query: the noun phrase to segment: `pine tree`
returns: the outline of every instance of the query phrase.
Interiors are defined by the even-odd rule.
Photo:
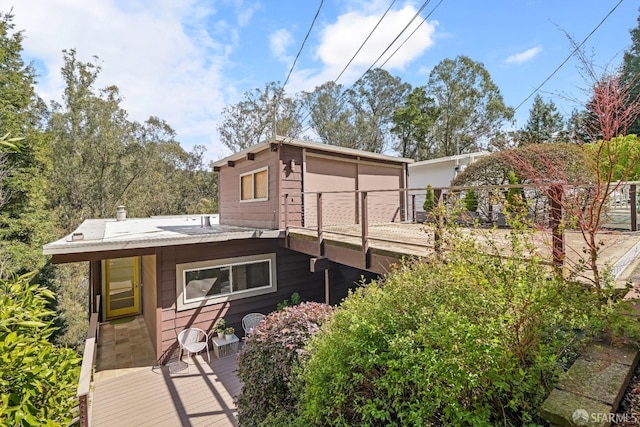
[[[640,15],[637,21],[638,22],[638,26],[630,31],[631,37],[631,45],[628,50],[624,53],[622,69],[622,82],[626,84],[632,84],[632,89],[630,92],[630,99],[637,99],[640,95]],[[632,125],[628,129],[627,134],[633,134],[640,135],[640,117],[638,117]]]

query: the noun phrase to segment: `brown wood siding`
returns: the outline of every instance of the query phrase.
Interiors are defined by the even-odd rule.
[[[301,194],[303,186],[303,175],[302,171],[303,165],[303,156],[301,147],[283,145],[280,149],[281,186],[280,197],[280,205],[279,228],[285,228],[284,219],[284,195],[288,193],[287,214],[288,225],[294,225],[298,226],[302,225],[302,201]],[[294,163],[293,168],[291,163],[292,159]]]
[[[157,326],[156,308],[157,298],[156,255],[150,255],[141,257],[142,305],[142,313],[153,347],[157,349],[157,336],[156,332]]]
[[[358,167],[358,184],[359,190],[396,190],[403,187],[403,179],[404,169],[395,167],[383,166],[368,164],[360,164]],[[401,216],[401,201],[402,195],[399,191],[385,192],[381,192],[371,191],[368,195],[368,216],[370,223],[386,223],[400,220]]]
[[[304,193],[311,192],[342,191],[353,191],[357,189],[357,168],[356,163],[342,161],[338,160],[306,156],[306,170],[304,180]],[[356,216],[355,194],[351,193],[325,194],[322,201],[322,218],[324,226],[354,223]],[[313,194],[307,194],[304,198],[304,227],[313,227],[317,226],[317,197]]]
[[[166,247],[161,249],[162,269],[160,277],[162,321],[160,330],[161,352],[168,356],[176,347],[178,333],[186,327],[198,327],[208,331],[213,330],[218,320],[222,317],[235,328],[238,335],[242,337],[241,319],[246,313],[253,312],[269,313],[275,309],[278,303],[290,297],[292,293],[298,292],[303,300],[324,301],[324,276],[322,272],[314,273],[309,272],[309,256],[284,248],[281,239],[248,239],[243,240],[171,247]],[[176,311],[176,264],[223,258],[238,257],[276,252],[277,292],[181,311]]]
[[[377,274],[369,272],[343,265],[335,264],[335,267],[329,269],[330,291],[330,305],[340,304],[348,294],[349,289],[354,289],[360,286],[364,278],[364,283],[368,283],[379,278]]]
[[[276,220],[279,196],[278,184],[279,180],[279,168],[278,153],[267,149],[255,154],[254,160],[243,159],[236,161],[234,167],[222,166],[219,173],[219,202],[220,224],[264,228],[277,228]],[[240,175],[265,167],[268,167],[268,183],[269,189],[268,201],[240,202]]]

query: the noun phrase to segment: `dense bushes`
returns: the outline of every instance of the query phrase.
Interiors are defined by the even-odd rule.
[[[446,260],[426,263],[410,263],[390,273],[384,282],[359,289],[352,293],[310,343],[310,356],[297,378],[300,394],[297,416],[290,417],[294,425],[399,425],[525,425],[537,422],[537,410],[563,368],[575,354],[580,338],[596,333],[596,328],[603,328],[612,305],[600,304],[595,295],[579,284],[568,282],[555,275],[537,258],[521,259],[530,249],[514,232],[508,257],[486,255],[487,248],[481,250],[470,240],[447,254]],[[615,321],[626,322],[624,316]]]
[[[29,285],[28,277],[24,276],[13,280],[0,279],[0,397],[0,425],[69,425],[79,373],[79,359],[74,351],[66,348],[59,348],[48,342],[54,330],[51,319],[55,313],[46,308],[48,301],[54,297],[52,292],[37,285]]]
[[[292,368],[298,364],[299,352],[319,327],[334,311],[329,305],[311,302],[307,302],[296,306],[291,306],[270,314],[248,334],[245,345],[238,358],[238,374],[244,385],[238,401],[238,415],[240,424],[244,426],[275,425],[281,424],[273,419],[283,413],[286,418],[295,409],[297,402],[289,387]]]

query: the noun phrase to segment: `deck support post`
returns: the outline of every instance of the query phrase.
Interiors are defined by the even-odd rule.
[[[317,195],[317,230],[318,248],[318,252],[322,257],[324,254],[323,230],[322,211],[322,194],[320,191]]]
[[[416,223],[416,195],[414,194],[411,195],[412,201],[411,203],[412,207],[412,223]]]
[[[552,236],[552,247],[553,263],[557,268],[561,269],[563,265],[565,256],[564,239],[564,234],[562,226],[561,228],[562,212],[562,188],[558,185],[552,185],[550,188],[550,217]]]
[[[631,184],[630,187],[629,192],[631,215],[631,221],[630,225],[631,231],[638,231],[637,222],[637,184]]]
[[[368,231],[368,194],[365,190],[361,194],[361,200],[362,218],[361,222],[362,238],[362,251],[364,255],[364,264],[365,268],[369,268],[370,266],[369,246]]]
[[[284,219],[285,239],[285,247],[289,249],[289,239],[288,218],[288,193],[285,193],[284,196],[284,214],[283,212]]]

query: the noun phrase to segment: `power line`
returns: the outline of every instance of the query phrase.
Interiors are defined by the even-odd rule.
[[[539,85],[513,110],[516,111],[537,92],[564,66],[586,42],[608,18],[618,7],[624,0],[620,0],[607,14],[589,34],[585,38],[579,45],[577,45],[574,49],[564,61]]]
[[[363,42],[348,62],[334,81],[336,83],[346,70],[361,50],[375,31],[378,27],[396,1],[397,0],[393,0],[379,20]]]
[[[404,45],[415,33],[427,20],[435,11],[440,5],[444,0],[440,0],[436,6],[432,9],[430,13],[425,16],[422,21],[411,33],[385,61],[385,62],[380,65],[380,68],[384,67],[389,60],[397,53],[400,48],[404,46]]]
[[[394,39],[387,47],[378,57],[373,63],[363,74],[360,78],[367,74],[366,73],[372,69],[375,65],[384,55],[400,37],[407,29],[411,24],[420,14],[426,7],[430,2],[430,0],[426,0],[421,7],[414,16],[400,32]]]
[[[304,39],[298,52],[288,73],[286,80],[282,86],[281,91],[283,91],[285,86],[288,82],[291,75],[299,57],[312,30],[319,14],[323,5],[324,1],[325,0],[321,0],[318,8],[311,24]]]

